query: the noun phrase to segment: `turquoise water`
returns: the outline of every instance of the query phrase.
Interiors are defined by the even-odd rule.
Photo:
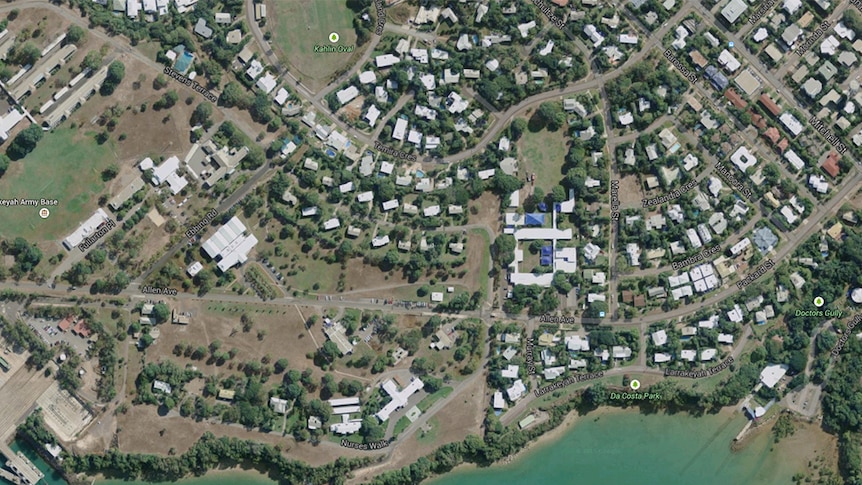
[[[46,462],[31,448],[23,442],[15,441],[10,444],[10,448],[15,452],[21,451],[35,464],[38,469],[42,471],[45,476],[46,477],[39,482],[39,485],[68,485],[68,483]],[[4,480],[0,479],[0,483],[6,483]]]
[[[626,484],[649,485],[726,485],[730,484],[763,485],[790,484],[793,475],[804,463],[789,463],[780,450],[770,451],[773,445],[771,433],[762,433],[748,440],[743,451],[731,452],[730,443],[747,421],[740,415],[721,415],[696,418],[686,414],[645,416],[633,411],[612,411],[608,413],[579,417],[574,425],[557,439],[532,448],[513,463],[484,469],[466,468],[428,482],[434,485],[494,485],[549,484],[607,485]],[[214,472],[206,476],[173,482],[179,485],[272,485],[278,483],[256,472]],[[146,485],[146,482],[131,482],[119,480],[97,481],[101,485]],[[66,485],[61,479],[57,481],[48,480],[47,485]],[[45,471],[49,467],[39,459],[36,464]]]
[[[644,416],[634,412],[614,412],[597,417],[588,415],[581,418],[557,440],[537,446],[511,464],[482,469],[463,469],[429,482],[435,485],[483,485],[558,484],[603,485],[629,484],[646,485],[726,485],[730,484],[763,485],[791,484],[791,478],[801,464],[784,461],[779,451],[771,452],[771,433],[762,433],[749,440],[743,452],[731,452],[730,443],[745,424],[745,418],[738,414],[731,417],[726,415],[696,418],[685,414]]]

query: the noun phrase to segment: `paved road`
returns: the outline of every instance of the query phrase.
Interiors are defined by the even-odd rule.
[[[665,376],[662,369],[647,366],[644,361],[637,364],[623,367],[616,367],[604,372],[604,377],[641,374]],[[502,424],[507,425],[511,424],[517,420],[529,407],[534,400],[538,399],[534,392],[531,392],[514,406],[508,409],[500,420]],[[752,332],[750,325],[747,325],[730,354],[737,361]],[[539,389],[551,383],[544,382],[541,375],[531,376],[533,383],[533,390]],[[640,356],[646,356],[646,347],[641,347]]]
[[[253,174],[244,185],[222,201],[216,208],[220,214],[226,212],[231,208],[270,176],[274,175],[275,171],[270,171],[271,164],[265,163],[258,169]],[[190,241],[184,237],[164,253],[159,260],[137,278],[133,282],[140,283],[145,282],[153,272],[160,268],[165,264]],[[204,240],[209,227],[197,234]],[[198,221],[187,221],[193,226]],[[184,226],[181,230],[185,232],[186,228]]]
[[[276,70],[301,97],[321,113],[330,113],[329,109],[309,89],[293,76],[279,60],[273,51],[269,43],[264,39],[264,35],[254,17],[254,0],[247,0],[246,5],[246,20],[258,45],[266,58],[267,62]],[[372,139],[367,135],[351,127],[336,117],[331,116],[333,122],[337,125],[339,129],[367,145],[373,144]],[[375,35],[364,48],[365,52],[353,69],[357,69],[366,62],[380,40],[380,37]]]

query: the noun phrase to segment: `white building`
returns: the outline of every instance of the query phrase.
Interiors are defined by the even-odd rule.
[[[101,227],[111,219],[102,208],[98,208],[92,216],[85,221],[71,234],[64,239],[63,243],[66,248],[70,250],[83,242],[88,237],[97,231]]]
[[[745,173],[748,168],[757,164],[757,160],[747,147],[741,145],[731,156],[731,160],[734,164],[741,172]]]
[[[234,216],[213,235],[203,243],[202,247],[209,256],[218,262],[217,266],[223,273],[237,264],[242,264],[248,259],[248,255],[258,242],[257,238],[253,234],[245,235],[246,227],[237,216]]]
[[[384,406],[375,416],[382,422],[386,422],[394,411],[403,407],[407,404],[410,397],[416,392],[420,391],[424,387],[424,383],[418,378],[413,378],[410,383],[403,389],[399,391],[395,383],[392,379],[388,380],[381,385],[382,389],[391,397],[391,401]]]
[[[762,384],[771,389],[775,386],[786,373],[789,368],[787,365],[781,364],[772,364],[763,369],[760,375],[760,380]]]

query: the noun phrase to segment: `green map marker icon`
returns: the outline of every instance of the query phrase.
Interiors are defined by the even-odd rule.
[[[340,38],[338,33],[334,32],[333,32],[329,34],[329,40],[331,43],[335,43],[338,42],[339,38]]]

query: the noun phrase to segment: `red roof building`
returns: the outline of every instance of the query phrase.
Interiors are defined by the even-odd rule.
[[[84,320],[79,320],[78,322],[72,330],[72,332],[84,338],[89,338],[91,334],[91,331]]]
[[[749,113],[751,116],[752,123],[759,129],[765,129],[767,126],[767,124],[763,117],[749,109]]]
[[[838,176],[840,172],[840,168],[838,164],[838,160],[840,159],[840,155],[834,151],[830,151],[830,152],[826,159],[821,166],[822,169],[827,172],[830,176],[834,178]]]
[[[743,109],[748,105],[734,89],[731,88],[725,91],[724,95],[737,109]]]
[[[778,142],[776,146],[782,154],[789,146],[789,141],[785,138],[784,138],[779,142]]]
[[[57,324],[57,328],[59,328],[61,332],[68,332],[69,330],[75,322],[75,320],[71,317],[67,317],[59,321],[61,322]]]
[[[766,94],[762,94],[759,99],[762,105],[774,116],[778,116],[782,111],[780,107]]]
[[[773,144],[777,143],[781,136],[778,130],[774,127],[769,127],[762,135],[767,139]]]

